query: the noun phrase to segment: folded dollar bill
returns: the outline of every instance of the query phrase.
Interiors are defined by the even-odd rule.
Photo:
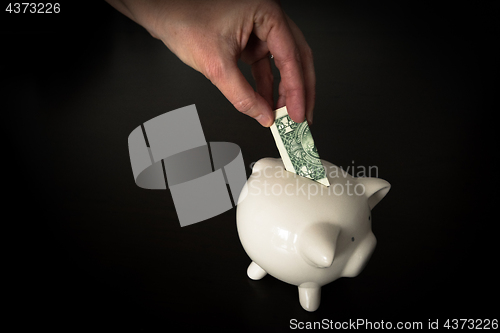
[[[275,140],[286,170],[314,180],[328,187],[330,184],[326,176],[326,172],[321,161],[306,119],[303,123],[296,123],[289,117],[286,106],[275,110],[275,122],[271,127],[271,131]]]

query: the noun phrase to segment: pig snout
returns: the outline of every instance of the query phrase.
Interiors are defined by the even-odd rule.
[[[337,241],[338,236],[340,232],[340,227],[337,226],[330,223],[319,223],[309,226],[304,230],[303,230],[298,238],[298,250],[303,259],[311,266],[319,268],[326,268],[331,266],[334,260]]]

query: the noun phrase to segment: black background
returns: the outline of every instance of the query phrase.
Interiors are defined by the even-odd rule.
[[[183,64],[161,42],[152,38],[146,31],[102,1],[91,4],[62,4],[60,14],[7,14],[2,6],[1,27],[2,48],[1,77],[3,132],[3,269],[8,316],[20,327],[48,327],[55,331],[90,329],[168,330],[174,328],[216,328],[238,331],[286,331],[292,318],[302,321],[365,319],[390,322],[439,320],[442,325],[447,318],[497,318],[496,303],[498,299],[498,215],[496,211],[498,184],[496,105],[490,102],[497,93],[498,52],[497,8],[487,1],[479,5],[414,1],[396,5],[385,2],[305,2],[283,1],[283,8],[303,32],[314,53],[317,82],[317,96],[312,131],[322,158],[341,166],[377,166],[378,176],[390,182],[393,188],[373,212],[373,229],[379,243],[368,265],[358,277],[340,279],[322,288],[322,302],[318,311],[309,314],[299,306],[297,288],[268,276],[257,282],[246,277],[249,260],[237,237],[234,209],[206,221],[180,228],[169,191],[145,191],[134,184],[128,153],[127,137],[134,128],[157,115],[191,104],[196,104],[207,141],[228,141],[240,145],[249,175],[249,164],[265,157],[279,157],[270,131],[237,111],[205,77]],[[251,81],[249,67],[240,66]]]

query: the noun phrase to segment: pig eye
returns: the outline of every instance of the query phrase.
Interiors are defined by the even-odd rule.
[[[353,237],[352,236],[351,241],[354,242],[355,238]]]

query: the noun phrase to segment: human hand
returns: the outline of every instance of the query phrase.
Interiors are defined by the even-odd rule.
[[[276,108],[286,105],[290,117],[296,122],[302,122],[305,117],[311,124],[315,97],[315,76],[311,50],[300,30],[291,19],[287,17],[276,2],[269,0],[238,1],[232,0],[173,0],[161,1],[107,0],[117,9],[144,27],[155,37],[163,41],[165,45],[185,63],[206,76],[225,96],[237,110],[254,118],[262,125],[268,127],[274,122],[273,105],[273,77],[270,59],[271,54],[280,73],[279,94]],[[236,65],[239,58],[251,66],[252,74],[256,82],[256,93]]]

